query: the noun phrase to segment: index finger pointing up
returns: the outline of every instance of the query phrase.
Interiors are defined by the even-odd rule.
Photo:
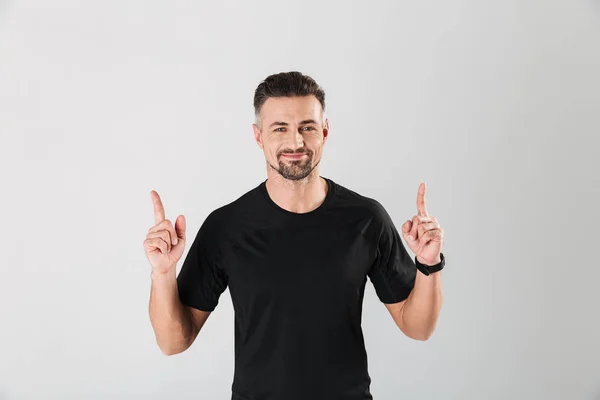
[[[428,216],[428,213],[426,207],[426,202],[425,198],[426,186],[425,182],[421,182],[421,183],[418,190],[417,201],[417,208],[419,216]]]
[[[161,201],[160,197],[156,191],[152,190],[151,192],[151,196],[153,203],[154,207],[155,223],[157,224],[165,220],[165,213],[163,205]]]

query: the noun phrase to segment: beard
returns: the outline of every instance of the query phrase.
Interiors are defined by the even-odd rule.
[[[269,165],[284,178],[290,180],[296,181],[304,179],[309,176],[314,169],[319,164],[312,165],[313,159],[313,152],[310,150],[299,150],[295,152],[291,151],[283,151],[277,154],[278,162],[278,169],[272,165]],[[306,154],[306,157],[300,160],[282,160],[282,154]]]

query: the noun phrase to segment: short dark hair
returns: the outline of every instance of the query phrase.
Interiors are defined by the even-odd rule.
[[[290,71],[270,75],[261,82],[255,90],[254,99],[255,118],[257,122],[259,121],[260,111],[266,100],[271,97],[283,97],[306,96],[313,95],[319,100],[324,113],[325,109],[325,93],[323,89],[313,78],[298,71]]]

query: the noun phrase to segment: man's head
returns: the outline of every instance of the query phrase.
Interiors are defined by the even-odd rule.
[[[328,133],[328,122],[325,116],[325,92],[311,77],[293,71],[271,75],[258,85],[254,95],[255,122],[253,126],[256,142],[263,150],[268,165],[285,179],[294,180],[300,180],[308,177],[320,162],[323,147],[326,141]]]

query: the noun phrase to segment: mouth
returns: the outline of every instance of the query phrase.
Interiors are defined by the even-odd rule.
[[[303,157],[307,155],[305,153],[297,154],[293,154],[286,153],[282,154],[282,158],[283,157],[295,160],[301,159]]]

